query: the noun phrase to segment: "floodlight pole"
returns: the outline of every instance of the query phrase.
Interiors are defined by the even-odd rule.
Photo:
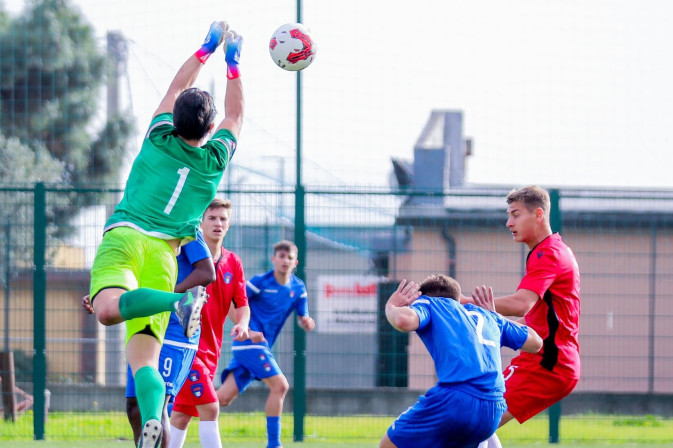
[[[296,178],[295,201],[295,231],[294,238],[298,251],[298,263],[295,274],[306,283],[305,269],[306,255],[305,209],[304,205],[305,193],[302,181],[302,73],[300,69],[297,73],[296,96]],[[304,441],[304,420],[306,409],[306,336],[304,330],[300,328],[296,319],[294,319],[294,359],[293,404],[294,426],[294,441]],[[296,0],[297,24],[302,22],[302,0]]]

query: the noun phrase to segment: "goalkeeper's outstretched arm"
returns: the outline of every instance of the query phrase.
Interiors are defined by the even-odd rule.
[[[179,95],[185,90],[193,86],[200,72],[201,68],[208,58],[224,40],[230,26],[225,21],[218,21],[212,23],[202,46],[192,55],[185,61],[178,71],[170,85],[166,94],[160,103],[153,116],[154,117],[162,113],[172,113],[176,101]]]
[[[224,103],[225,113],[225,117],[217,128],[216,132],[221,129],[229,129],[236,139],[239,136],[243,121],[244,109],[244,99],[242,83],[240,78],[239,63],[242,41],[242,37],[233,31],[229,31],[226,37],[224,49],[227,66],[227,85]]]

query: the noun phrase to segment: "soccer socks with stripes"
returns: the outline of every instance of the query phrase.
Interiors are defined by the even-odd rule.
[[[219,431],[218,421],[199,421],[199,436],[202,448],[203,447],[223,448],[222,447]]]
[[[187,435],[187,429],[181,430],[170,424],[170,430],[171,428],[169,447],[167,448],[182,448],[185,442]]]
[[[268,441],[267,448],[276,448],[282,446],[280,439],[281,429],[281,416],[266,416],[267,424],[267,431]]]
[[[125,292],[120,296],[119,303],[120,314],[124,320],[129,320],[135,318],[151,316],[163,312],[176,310],[175,304],[182,298],[183,294],[179,293],[166,292],[148,288],[140,288],[135,290]]]
[[[161,421],[166,393],[165,383],[161,375],[158,370],[150,366],[146,366],[137,370],[134,379],[136,385],[137,399],[143,425],[149,420],[154,419]]]

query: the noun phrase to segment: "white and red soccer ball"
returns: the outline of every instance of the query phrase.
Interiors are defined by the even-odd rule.
[[[317,48],[316,43],[312,40],[310,29],[301,23],[288,23],[279,27],[273,34],[270,40],[269,47],[270,55],[273,60],[280,68],[290,71],[295,71],[302,70],[310,65],[315,59]]]

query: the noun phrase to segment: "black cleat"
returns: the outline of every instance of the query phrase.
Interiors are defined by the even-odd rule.
[[[162,434],[162,427],[161,422],[155,419],[149,419],[145,424],[139,441],[138,448],[160,448],[161,444]]]
[[[206,288],[202,286],[197,286],[186,291],[178,303],[178,308],[176,313],[182,324],[185,336],[190,338],[195,334],[199,327],[201,318],[201,312],[207,300]]]

